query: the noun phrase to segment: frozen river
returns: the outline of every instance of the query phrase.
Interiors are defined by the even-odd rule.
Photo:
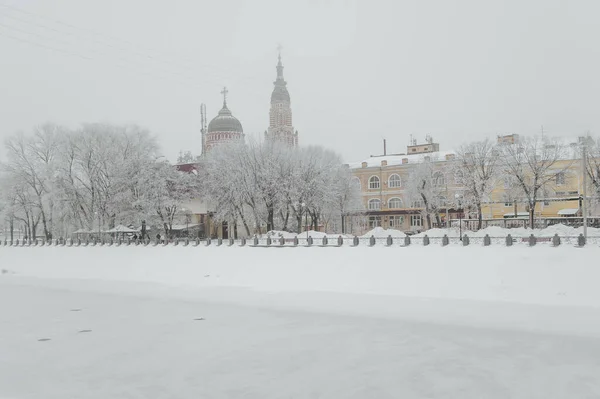
[[[406,317],[401,309],[416,309],[408,298],[389,300],[366,295],[333,294],[322,297],[310,293],[246,292],[229,301],[235,291],[216,288],[201,295],[188,295],[175,288],[136,283],[93,282],[50,280],[5,275],[0,277],[0,399],[204,398],[461,398],[600,398],[600,334],[592,327],[585,336],[558,330],[572,312],[546,308],[498,308],[493,305],[461,306],[460,302],[434,301],[421,304],[423,317]],[[449,323],[442,315],[458,307],[460,323]],[[535,328],[536,316],[550,327],[556,311],[556,332],[545,332],[543,324]],[[493,324],[490,314],[497,311],[509,328]],[[578,318],[579,324],[599,313],[591,308]]]

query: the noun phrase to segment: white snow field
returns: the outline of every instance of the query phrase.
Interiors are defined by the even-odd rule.
[[[599,398],[600,390],[600,247],[463,246],[397,247],[257,248],[245,247],[0,247],[0,398],[78,398],[562,398]]]

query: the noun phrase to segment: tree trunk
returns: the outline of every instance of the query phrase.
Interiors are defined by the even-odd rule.
[[[274,211],[271,205],[268,207],[267,216],[267,231],[271,231],[274,230]]]
[[[482,228],[482,210],[481,203],[477,203],[478,222],[478,230],[481,230]]]
[[[297,233],[300,234],[302,230],[302,214],[300,213],[297,217]]]

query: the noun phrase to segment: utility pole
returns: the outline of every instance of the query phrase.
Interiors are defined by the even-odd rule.
[[[587,199],[587,144],[588,137],[587,135],[581,138],[582,156],[581,155],[582,165],[582,174],[583,172],[582,181],[582,205],[583,227],[583,233],[586,240],[587,240],[587,207],[586,205]]]

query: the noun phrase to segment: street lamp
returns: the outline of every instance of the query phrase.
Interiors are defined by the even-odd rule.
[[[98,240],[100,240],[101,231],[100,222],[100,213],[97,211],[94,212],[98,219]]]
[[[186,222],[186,237],[189,237],[189,231],[188,216],[186,212],[187,210],[184,208],[182,208],[182,210],[184,213],[185,218]]]
[[[305,227],[307,239],[308,242],[308,223],[307,218],[308,214],[306,208],[306,204],[303,202],[301,205],[303,209],[303,212],[305,212]]]
[[[461,202],[462,197],[460,194],[456,193],[455,195],[455,199],[456,199],[458,204],[459,218],[459,237],[462,242],[462,200]]]

